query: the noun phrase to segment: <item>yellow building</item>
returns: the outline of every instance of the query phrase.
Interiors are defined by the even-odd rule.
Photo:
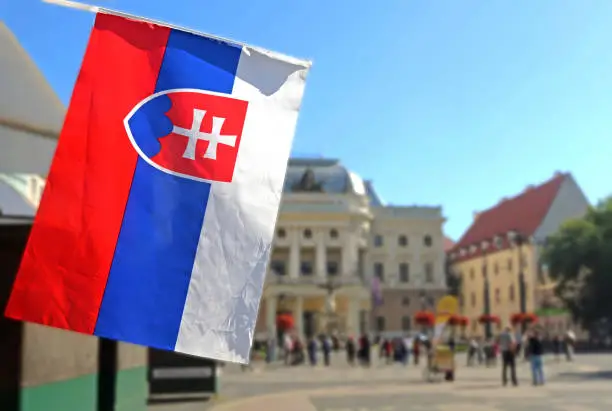
[[[483,212],[475,213],[473,223],[449,253],[452,273],[461,277],[461,303],[463,314],[470,319],[470,335],[484,336],[486,328],[478,322],[480,316],[488,314],[498,317],[500,321],[499,326],[508,325],[513,314],[523,312],[540,313],[545,299],[549,299],[551,286],[540,260],[541,249],[548,236],[555,232],[564,221],[584,215],[588,206],[588,201],[570,174],[556,173],[553,178],[537,186],[530,186],[515,197],[502,199],[497,205]],[[555,319],[552,325],[556,333],[570,326],[567,317]],[[491,331],[497,331],[493,325]]]

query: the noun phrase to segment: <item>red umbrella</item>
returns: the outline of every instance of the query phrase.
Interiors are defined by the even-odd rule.
[[[429,311],[420,311],[415,314],[414,318],[416,323],[423,326],[433,326],[435,323],[435,314]]]
[[[523,314],[521,313],[516,313],[511,315],[510,320],[511,324],[516,325],[523,322]]]
[[[519,324],[528,323],[536,323],[538,320],[538,316],[533,313],[516,313],[512,315],[510,319],[511,323],[515,325]]]
[[[479,322],[483,324],[492,323],[499,324],[500,322],[500,320],[498,316],[492,315],[488,315],[482,314],[478,319]]]
[[[291,314],[287,313],[277,314],[276,322],[277,328],[281,331],[285,331],[294,328],[294,320]]]
[[[451,315],[448,320],[448,324],[452,326],[457,326],[462,325],[461,320],[462,322],[462,316],[458,315]]]

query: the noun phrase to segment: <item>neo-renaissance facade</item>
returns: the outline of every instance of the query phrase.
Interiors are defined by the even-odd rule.
[[[376,193],[372,184],[344,167],[337,159],[291,159],[289,164],[271,259],[256,329],[258,336],[276,332],[276,318],[279,313],[289,313],[293,317],[296,331],[300,336],[308,336],[323,332],[334,332],[353,335],[368,331],[384,334],[402,334],[413,330],[412,318],[419,309],[431,309],[446,289],[444,239],[442,228],[444,222],[441,207],[405,206],[386,206]],[[375,277],[380,281],[381,298],[376,305],[372,303],[372,284]]]

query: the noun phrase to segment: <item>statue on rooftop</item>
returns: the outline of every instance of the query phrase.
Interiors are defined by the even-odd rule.
[[[311,168],[307,168],[301,178],[300,181],[293,185],[292,190],[294,192],[323,192],[323,188],[321,184],[316,181],[314,172]]]

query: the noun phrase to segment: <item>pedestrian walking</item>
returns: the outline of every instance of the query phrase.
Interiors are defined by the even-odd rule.
[[[516,372],[516,341],[514,336],[510,327],[506,327],[499,337],[499,348],[502,354],[502,384],[506,387],[508,380],[508,370],[510,373],[510,377],[513,385],[517,387],[518,383]]]
[[[315,338],[311,337],[308,341],[307,346],[308,356],[310,365],[312,366],[316,366],[317,364],[317,356],[318,346],[317,342]]]
[[[331,358],[330,360],[331,352],[333,347],[332,344],[333,344],[331,339],[325,335],[321,335],[321,347],[323,354],[324,364],[326,367],[331,365],[330,364]]]
[[[531,367],[532,377],[532,381],[534,386],[544,385],[545,382],[543,366],[543,343],[539,331],[536,329],[531,332],[527,342],[529,353],[529,359]]]
[[[353,337],[349,336],[346,342],[346,346],[345,347],[346,349],[347,361],[349,365],[354,366],[355,364],[355,358],[357,349],[355,341]]]
[[[408,365],[410,361],[410,355],[412,350],[413,342],[412,338],[408,337],[407,337],[403,339],[405,353],[404,360],[404,365]]]
[[[478,345],[478,343],[475,338],[471,338],[469,342],[468,352],[467,357],[467,366],[469,367],[474,365],[474,361],[477,355]]]
[[[371,365],[371,343],[369,338],[367,334],[363,334],[359,341],[359,358],[362,365],[368,367]]]
[[[484,363],[485,359],[485,352],[484,354],[485,348],[485,342],[482,338],[478,338],[477,343],[477,357],[478,365],[482,365]]]
[[[294,346],[294,340],[290,334],[286,333],[283,338],[283,347],[284,353],[283,351],[285,365],[291,365]]]
[[[572,329],[568,330],[565,336],[564,347],[565,351],[566,359],[568,362],[573,360],[574,349],[575,345],[576,337]]]

